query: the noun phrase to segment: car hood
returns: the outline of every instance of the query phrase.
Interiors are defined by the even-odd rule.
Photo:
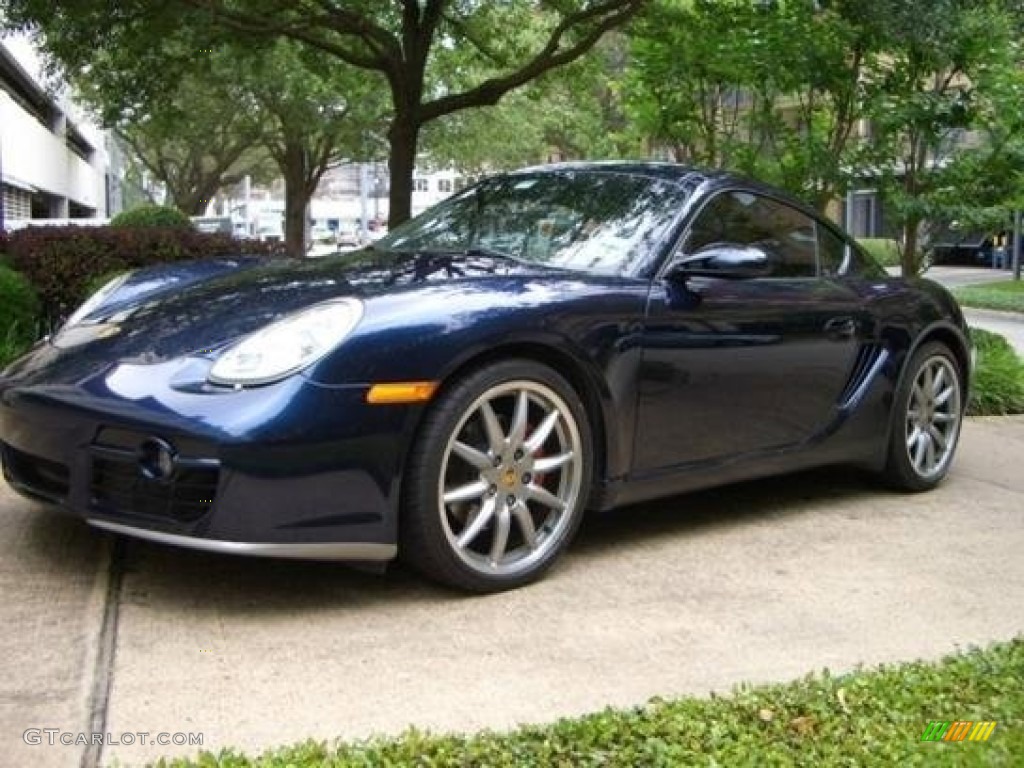
[[[108,362],[155,363],[187,355],[214,356],[237,339],[302,308],[334,298],[349,297],[371,300],[376,296],[418,292],[444,284],[491,279],[500,281],[544,274],[565,276],[566,272],[495,255],[467,253],[400,253],[367,249],[310,261],[254,261],[222,262],[219,267],[204,265],[201,280],[183,272],[180,265],[135,277],[88,316],[84,323],[57,333],[46,347],[46,366],[52,366],[59,358],[83,357],[75,352],[88,347],[87,357]],[[17,364],[6,372],[14,375],[21,366]],[[429,292],[436,299],[436,289]]]

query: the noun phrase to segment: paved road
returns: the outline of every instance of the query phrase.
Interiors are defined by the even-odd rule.
[[[969,308],[964,308],[964,312],[968,322],[972,326],[984,329],[1004,336],[1016,350],[1019,356],[1024,357],[1024,314]]]
[[[5,765],[78,766],[95,758],[132,764],[192,748],[111,746],[81,762],[83,747],[24,745],[25,728],[55,728],[75,732],[93,727],[119,732],[202,731],[208,748],[234,744],[250,751],[303,738],[357,737],[416,726],[452,730],[503,727],[615,706],[637,705],[652,696],[728,691],[736,682],[786,680],[823,667],[842,671],[866,663],[939,656],[958,647],[1007,639],[1024,630],[1024,473],[1024,417],[973,420],[966,425],[961,454],[949,481],[932,494],[909,496],[884,492],[850,471],[833,470],[701,493],[623,510],[588,521],[565,563],[538,585],[508,594],[473,599],[454,595],[401,571],[377,578],[329,565],[216,557],[133,542],[114,546],[111,539],[0,490],[0,760]]]
[[[946,266],[939,265],[929,269],[923,276],[951,288],[1012,278],[1012,272],[1008,270],[1000,270],[982,267]],[[896,268],[895,270],[890,269],[891,273],[898,274],[900,269]]]

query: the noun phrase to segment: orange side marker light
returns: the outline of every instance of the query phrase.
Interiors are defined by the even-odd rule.
[[[422,403],[430,400],[439,386],[438,382],[424,381],[415,381],[413,382],[395,382],[375,384],[371,386],[367,394],[367,402],[371,404],[399,404]]]

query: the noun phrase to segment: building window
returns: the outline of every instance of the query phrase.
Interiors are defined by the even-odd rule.
[[[442,193],[452,193],[452,179],[438,179],[438,191]]]
[[[30,193],[6,184],[2,186],[3,208],[4,216],[5,220],[12,219],[26,219],[31,218],[32,212],[32,202]]]
[[[428,191],[428,179],[418,178],[420,179],[414,179],[414,185],[413,189],[417,192],[424,192]]]

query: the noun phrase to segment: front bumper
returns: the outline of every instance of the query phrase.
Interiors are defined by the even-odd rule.
[[[4,475],[13,488],[27,496],[61,506],[99,528],[154,541],[208,551],[296,558],[372,561],[389,560],[396,555],[398,493],[402,457],[414,414],[408,406],[368,406],[365,386],[323,387],[298,376],[266,387],[230,392],[182,386],[173,367],[189,366],[188,360],[152,366],[118,365],[73,384],[54,381],[0,381],[0,446]]]

